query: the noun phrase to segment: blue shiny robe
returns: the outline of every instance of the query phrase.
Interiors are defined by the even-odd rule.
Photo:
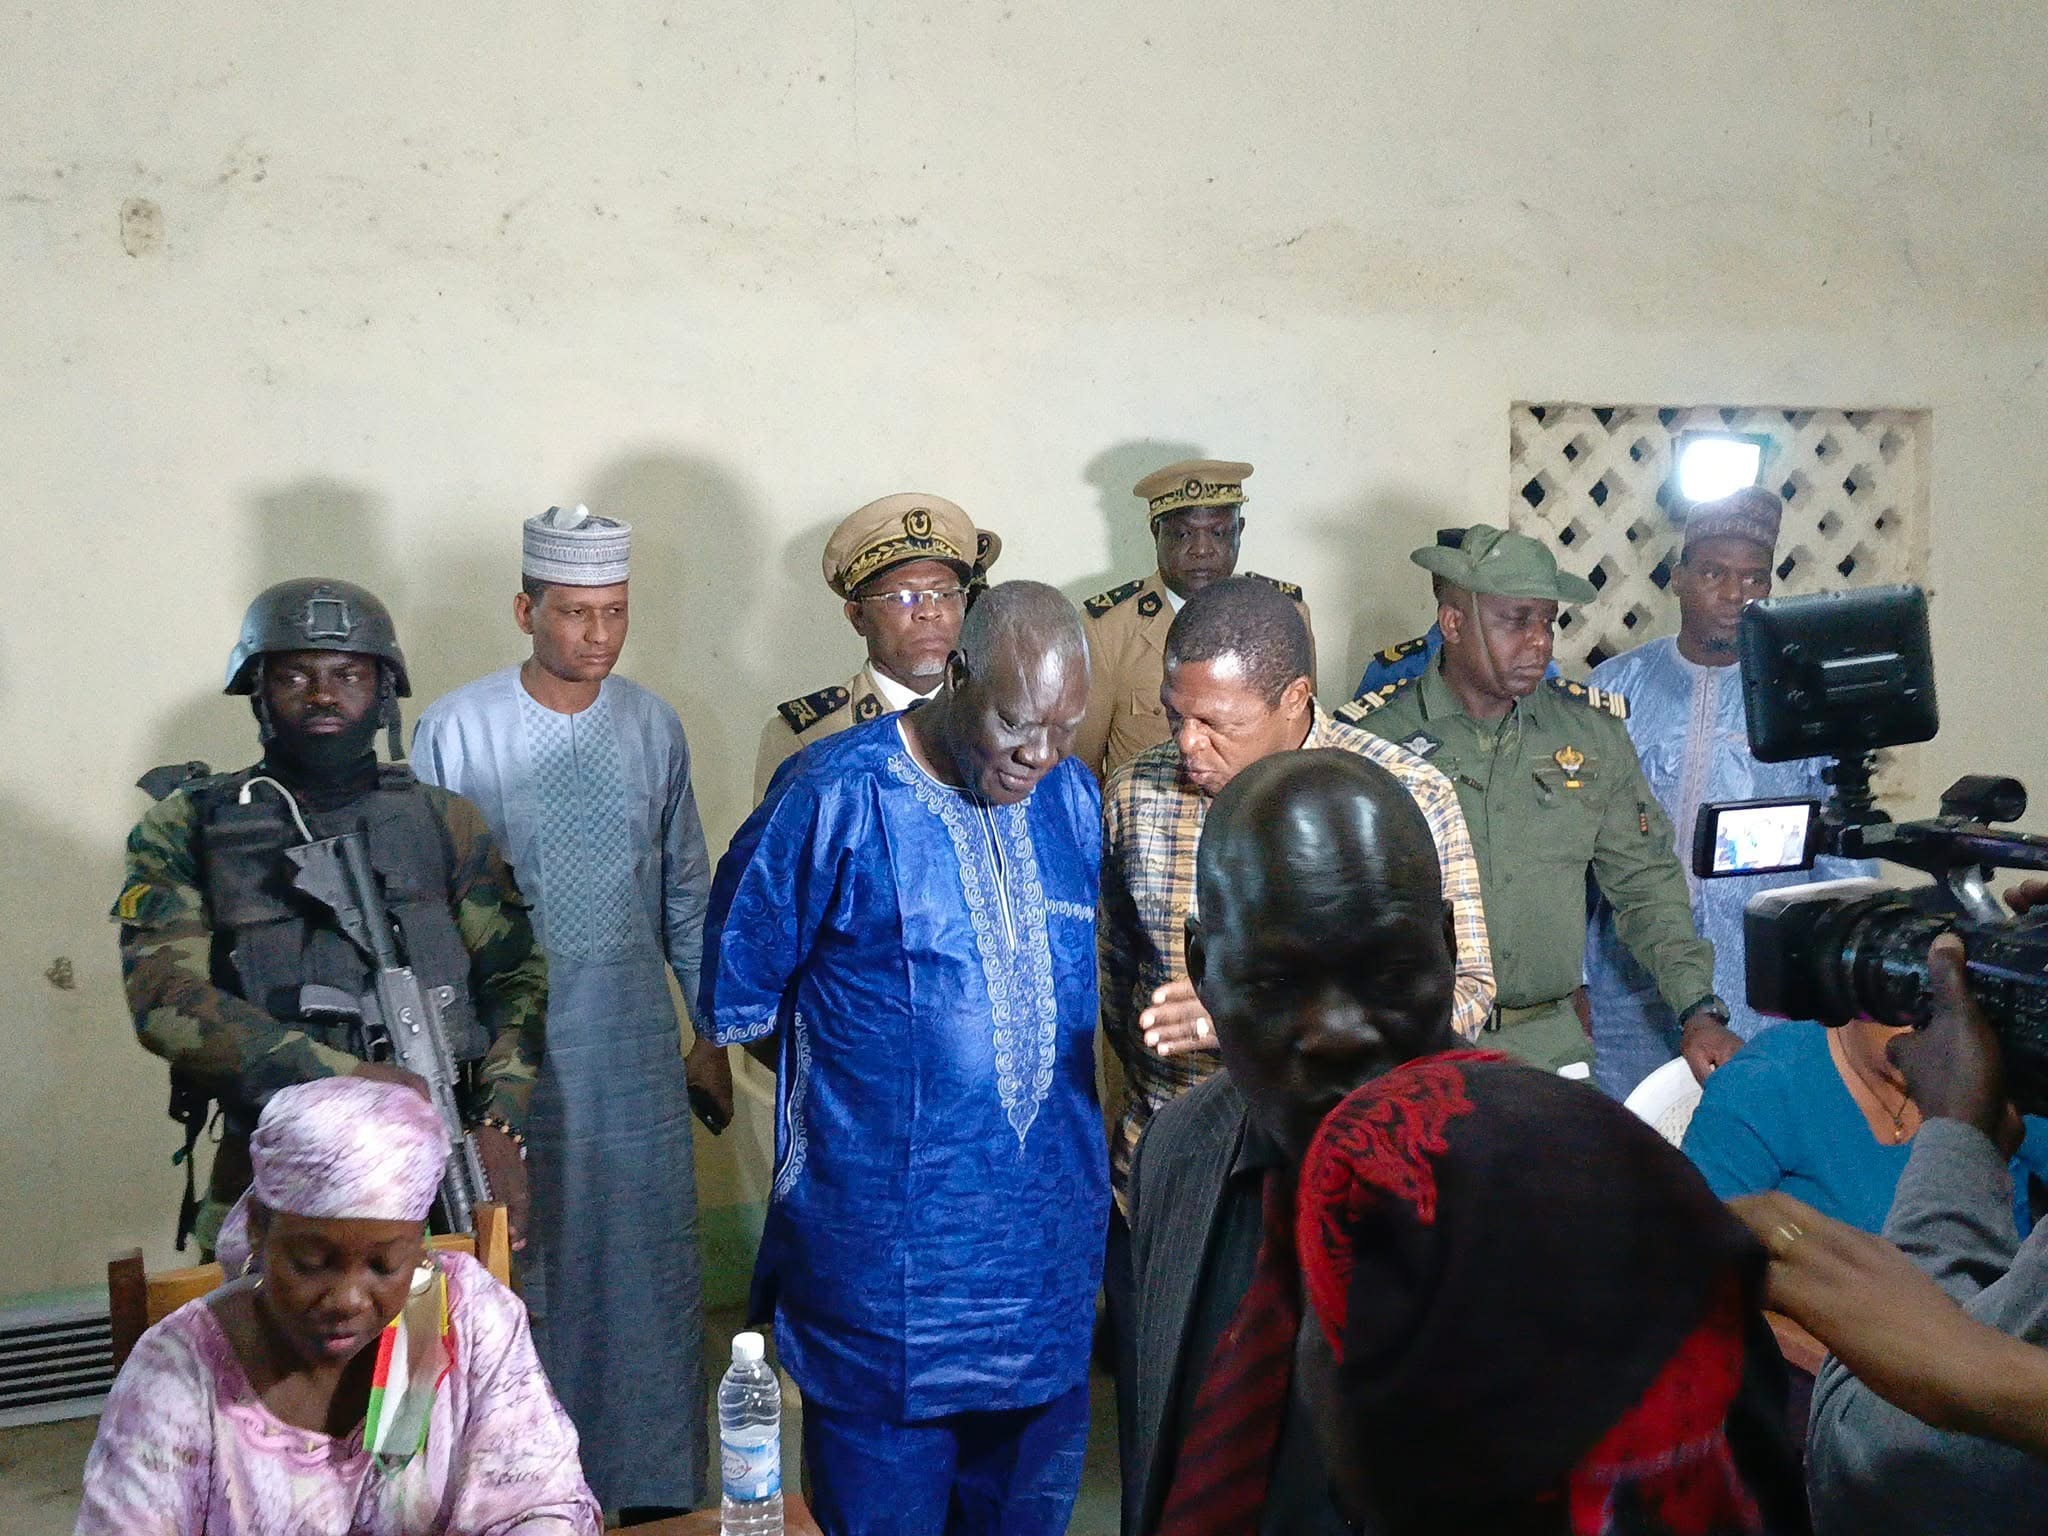
[[[1099,799],[1093,778],[1076,760],[1062,760],[1021,807],[989,806],[924,774],[904,747],[899,716],[887,716],[815,744],[786,763],[718,866],[707,923],[701,1010],[723,1044],[778,1037],[776,1154],[771,1199],[755,1280],[754,1317],[774,1307],[779,1358],[810,1400],[899,1422],[1049,1403],[1086,1377],[1109,1199],[1104,1135],[1094,1087],[1093,1037],[1097,1014],[1094,914],[1100,855]]]
[[[1871,864],[1822,858],[1813,872],[1703,880],[1691,875],[1693,827],[1701,804],[1773,797],[1824,797],[1820,759],[1764,764],[1749,751],[1739,666],[1702,667],[1679,654],[1675,638],[1661,638],[1600,664],[1589,676],[1591,685],[1623,695],[1629,704],[1627,728],[1650,786],[1675,828],[1678,855],[1686,871],[1695,925],[1715,949],[1715,990],[1731,1007],[1731,1028],[1747,1040],[1772,1021],[1747,1005],[1742,924],[1745,903],[1761,890],[1873,872]],[[1600,901],[1588,934],[1585,969],[1593,1016],[1596,1080],[1612,1095],[1623,1098],[1643,1077],[1676,1054],[1680,1032],[1673,1013],[1615,933],[1612,909]]]

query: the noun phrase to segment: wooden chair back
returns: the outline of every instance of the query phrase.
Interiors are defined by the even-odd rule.
[[[139,1248],[109,1262],[108,1281],[114,1370],[122,1368],[143,1332],[185,1304],[206,1295],[226,1281],[222,1265],[213,1263],[151,1273],[145,1271]],[[465,1253],[477,1258],[499,1282],[510,1285],[510,1240],[505,1208],[493,1202],[477,1207],[475,1235],[432,1236],[429,1245],[436,1251]]]

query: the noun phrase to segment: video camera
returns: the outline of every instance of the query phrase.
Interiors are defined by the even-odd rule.
[[[1867,878],[1814,882],[1768,890],[1749,900],[1744,922],[1747,999],[1761,1013],[1837,1026],[1859,1016],[1916,1028],[1927,1023],[1930,995],[1926,952],[1935,936],[1951,930],[1964,940],[1969,987],[2001,1038],[2009,1092],[2022,1112],[2048,1112],[2048,908],[2015,921],[1989,889],[1996,869],[2048,871],[2048,839],[1992,829],[2025,814],[2026,790],[2017,779],[1969,774],[1949,786],[1933,819],[1896,823],[1875,804],[1870,781],[1877,749],[1932,740],[1939,726],[1925,593],[1915,586],[1889,586],[1752,602],[1742,612],[1737,639],[1751,751],[1765,763],[1828,756],[1826,801],[1766,800],[1702,806],[1694,831],[1693,871],[1704,878],[1809,870],[1819,854],[1891,861],[1934,877],[1926,887],[1898,888]]]

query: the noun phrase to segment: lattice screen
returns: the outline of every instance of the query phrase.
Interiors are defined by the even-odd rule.
[[[1574,673],[1677,627],[1676,603],[1666,589],[1681,539],[1670,472],[1675,437],[1686,430],[1731,431],[1768,437],[1762,479],[1787,501],[1776,590],[1796,594],[1835,587],[1924,580],[1927,561],[1927,412],[1888,410],[1616,406],[1517,403],[1510,408],[1511,526],[1552,543],[1565,567],[1588,577],[1600,590],[1596,601],[1565,613],[1556,645],[1560,662]]]

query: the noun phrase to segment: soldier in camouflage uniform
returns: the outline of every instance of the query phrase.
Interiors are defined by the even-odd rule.
[[[301,988],[325,984],[354,997],[368,992],[372,966],[323,909],[293,890],[288,848],[360,828],[406,955],[424,990],[443,986],[449,1050],[464,1070],[463,1098],[494,1197],[506,1203],[516,1234],[523,1228],[527,1193],[520,1144],[541,1055],[547,990],[545,965],[512,873],[472,803],[376,760],[375,732],[386,727],[396,756],[399,700],[410,685],[388,613],[372,594],[346,582],[302,578],[269,588],[252,603],[229,663],[226,693],[250,696],[265,754],[253,768],[215,776],[199,764],[152,772],[142,783],[160,799],[128,836],[124,887],[114,907],[129,1007],[141,1042],[172,1065],[173,1111],[194,1139],[216,1103],[222,1125],[205,1204],[195,1203],[187,1142],[188,1189],[178,1242],[193,1230],[210,1252],[224,1214],[249,1183],[248,1137],[269,1095],[290,1084],[342,1074],[417,1081],[397,1067],[363,1059],[359,1024],[300,1008]]]
[[[1410,558],[1439,579],[1443,653],[1423,675],[1355,699],[1336,714],[1422,756],[1453,781],[1479,861],[1482,901],[1493,950],[1498,1006],[1490,1044],[1550,1070],[1591,1063],[1592,1046],[1573,1004],[1584,952],[1588,872],[1615,910],[1618,932],[1688,1031],[1725,1029],[1729,1009],[1713,992],[1713,947],[1698,935],[1668,819],[1648,786],[1624,724],[1627,704],[1617,696],[1546,676],[1560,602],[1592,599],[1592,584],[1559,570],[1548,548],[1525,536],[1474,524],[1457,549],[1431,545]]]

